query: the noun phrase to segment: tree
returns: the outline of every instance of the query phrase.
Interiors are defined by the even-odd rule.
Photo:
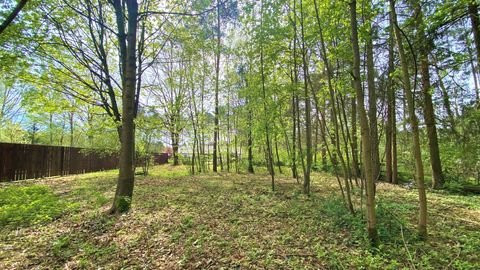
[[[116,16],[118,31],[118,39],[120,50],[120,56],[123,74],[122,79],[122,109],[121,142],[119,166],[119,175],[113,204],[110,211],[113,213],[121,213],[129,210],[130,208],[134,185],[134,170],[135,163],[134,159],[135,151],[135,126],[134,128],[136,83],[137,76],[136,61],[137,30],[138,20],[138,4],[136,0],[126,0],[127,18],[127,23],[125,22],[124,9],[120,0],[113,0],[113,4]]]
[[[378,237],[376,216],[375,209],[375,196],[374,185],[375,177],[373,169],[372,151],[372,147],[370,139],[370,130],[364,103],[364,96],[361,85],[360,68],[360,52],[358,42],[357,17],[356,8],[357,8],[356,1],[352,1],[350,4],[350,20],[352,36],[353,60],[353,83],[355,90],[358,107],[361,131],[361,140],[363,152],[362,153],[362,160],[366,185],[367,203],[366,209],[367,211],[367,225],[368,237],[373,245],[378,245]]]
[[[418,119],[415,112],[414,97],[411,85],[409,71],[409,65],[403,45],[403,38],[400,27],[398,23],[395,7],[394,0],[390,0],[390,11],[392,15],[392,21],[395,27],[394,28],[396,43],[401,63],[403,84],[408,110],[408,115],[412,136],[412,152],[415,163],[415,175],[419,197],[419,205],[418,230],[419,237],[423,238],[427,238],[427,203],[424,179],[423,163],[421,155],[420,134],[419,135]]]
[[[216,35],[217,39],[217,43],[215,53],[215,93],[214,126],[215,124],[214,131],[213,154],[213,172],[217,172],[218,155],[219,125],[219,101],[218,97],[219,93],[219,80],[221,47],[221,26],[220,5],[218,1],[216,6],[217,12],[216,19],[217,17],[217,33]]]
[[[431,52],[432,42],[426,35],[422,9],[419,3],[416,3],[415,9],[418,31],[418,42],[420,45],[420,70],[422,78],[423,108],[429,146],[430,160],[433,176],[432,186],[436,189],[441,188],[444,184],[444,179],[443,175],[438,142],[438,138],[435,120],[435,115],[432,98],[432,92],[430,80],[430,68],[429,55]]]

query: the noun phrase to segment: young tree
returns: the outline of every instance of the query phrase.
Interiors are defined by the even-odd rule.
[[[409,122],[412,134],[412,143],[413,157],[415,161],[415,176],[417,184],[417,188],[419,195],[419,205],[418,230],[419,237],[423,238],[427,238],[427,203],[424,179],[424,174],[423,163],[421,155],[420,135],[419,134],[418,119],[415,112],[414,97],[411,85],[409,71],[409,64],[403,45],[403,38],[400,27],[398,24],[394,0],[390,0],[390,11],[392,15],[392,21],[394,25],[394,30],[396,41],[396,43],[401,63],[403,84],[407,105]]]
[[[367,228],[369,239],[373,245],[378,245],[378,237],[376,216],[375,207],[375,190],[374,186],[375,177],[373,169],[372,150],[372,145],[370,139],[370,130],[367,115],[365,108],[363,91],[361,86],[360,67],[360,53],[358,41],[357,13],[356,11],[357,5],[355,0],[350,2],[350,20],[352,37],[353,59],[353,83],[355,90],[358,107],[361,131],[362,155],[362,160],[366,185],[367,202],[366,206],[367,214]]]

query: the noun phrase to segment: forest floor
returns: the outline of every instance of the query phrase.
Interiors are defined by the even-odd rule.
[[[425,242],[416,239],[417,190],[383,183],[377,185],[377,210],[381,243],[377,249],[371,249],[365,236],[365,222],[360,208],[354,217],[345,210],[335,177],[314,173],[311,197],[302,196],[301,187],[294,179],[283,177],[277,180],[276,191],[271,193],[269,177],[265,175],[210,174],[190,177],[185,167],[172,167],[167,165],[154,168],[148,177],[137,177],[131,212],[114,217],[106,214],[115,192],[116,171],[18,182],[0,185],[0,269],[265,269],[480,269],[480,196],[455,195],[444,192],[428,192],[429,212],[429,239]]]

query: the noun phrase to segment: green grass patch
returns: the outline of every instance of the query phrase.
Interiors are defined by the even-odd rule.
[[[188,176],[190,175],[190,172],[187,166],[180,166],[164,165],[162,166],[156,166],[150,169],[149,172],[149,176],[151,177],[155,177],[167,179],[171,179],[176,178]]]
[[[50,187],[41,185],[33,185],[29,186],[10,186],[0,190],[0,226],[27,226],[35,224],[48,222],[58,217],[73,207],[75,206],[68,203],[54,194]]]

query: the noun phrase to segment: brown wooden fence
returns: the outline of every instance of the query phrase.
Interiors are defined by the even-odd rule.
[[[89,172],[99,171],[117,168],[118,158],[116,155],[104,155],[93,152],[87,153],[81,148],[54,146],[36,145],[20,144],[0,143],[0,182],[37,178],[55,176],[84,173]]]
[[[169,156],[168,153],[153,153],[154,164],[164,164],[168,163]]]

